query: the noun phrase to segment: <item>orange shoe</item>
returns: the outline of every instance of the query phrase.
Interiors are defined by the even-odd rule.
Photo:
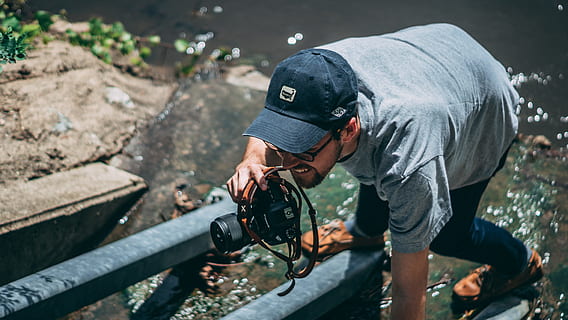
[[[321,261],[328,257],[336,254],[342,251],[350,249],[383,249],[385,244],[385,239],[384,235],[373,237],[355,237],[346,229],[344,222],[338,219],[335,219],[328,224],[320,226],[318,229],[319,243],[317,260]],[[302,248],[305,254],[309,255],[313,249],[313,233],[310,231],[303,234],[301,238],[302,242]]]
[[[522,286],[538,281],[543,275],[541,256],[533,249],[532,254],[526,269],[517,275],[512,277],[501,274],[489,265],[485,265],[476,269],[458,282],[456,284],[453,289],[453,300],[461,306],[466,309],[474,308],[492,300]]]

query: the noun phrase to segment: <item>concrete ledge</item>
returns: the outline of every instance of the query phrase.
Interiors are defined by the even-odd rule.
[[[142,178],[101,163],[97,163],[30,181],[7,184],[0,190],[0,250],[3,254],[0,270],[0,285],[4,284],[72,257],[91,249],[98,245],[113,228],[119,219],[143,194],[148,189]]]
[[[282,298],[276,294],[283,291],[290,285],[286,283],[226,316],[221,320],[238,320],[261,319],[266,320],[295,319],[302,320],[319,318],[352,296],[360,290],[374,272],[380,272],[385,256],[385,251],[366,252],[358,251],[344,251],[316,267],[308,277],[296,280],[296,285],[292,292]]]
[[[131,189],[132,186],[144,186],[144,181],[139,177],[113,167],[100,163],[95,163],[83,167],[46,176],[39,179],[16,183],[8,184],[0,192],[0,214],[1,218],[0,225],[0,234],[15,230],[64,215],[70,215],[92,202],[99,202],[101,198],[126,189]]]
[[[209,232],[210,222],[220,215],[235,211],[236,206],[227,195],[222,201],[196,210],[179,218],[161,224],[94,250],[8,284],[0,287],[0,318],[13,319],[55,319],[101,299],[161,271],[204,253],[213,247]]]

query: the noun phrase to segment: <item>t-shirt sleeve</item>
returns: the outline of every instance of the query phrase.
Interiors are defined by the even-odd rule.
[[[439,156],[429,161],[407,176],[397,179],[393,179],[382,186],[388,200],[390,209],[389,229],[390,229],[393,249],[399,252],[410,253],[421,251],[429,245],[450,218],[452,214],[448,183],[444,165],[443,157]]]

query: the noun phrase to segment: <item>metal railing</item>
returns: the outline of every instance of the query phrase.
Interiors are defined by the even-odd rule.
[[[204,253],[213,247],[209,233],[210,222],[218,216],[236,210],[235,205],[228,196],[221,201],[198,209],[179,218],[163,223],[58,264],[0,287],[0,318],[13,319],[53,319],[67,314],[99,300],[161,271]]]
[[[235,211],[235,205],[227,195],[222,201],[198,209],[177,219],[166,222],[20,279],[0,287],[0,319],[52,319],[63,316],[80,308],[95,302],[166,269],[198,256],[213,248],[209,232],[210,222],[220,215]],[[373,272],[378,272],[385,256],[384,251],[368,252],[354,252],[346,251],[335,256],[315,268],[307,278],[297,280],[295,289],[287,296],[281,297],[276,294],[287,288],[288,282],[226,316],[224,320],[253,319],[316,319],[358,292]]]
[[[290,285],[286,283],[226,316],[221,320],[242,320],[261,319],[265,320],[294,319],[302,320],[311,319],[317,319],[360,291],[367,283],[373,273],[380,272],[386,254],[383,250],[370,252],[356,251],[344,251],[327,260],[315,268],[308,277],[296,280],[295,288],[288,295],[281,297],[276,294],[285,290]]]

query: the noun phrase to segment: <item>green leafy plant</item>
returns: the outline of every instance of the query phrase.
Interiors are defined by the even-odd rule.
[[[41,31],[44,25],[47,29],[52,22],[50,14],[44,11],[38,11],[35,16],[35,20],[25,24],[21,22],[21,15],[23,8],[24,0],[13,0],[9,1],[5,0],[0,0],[0,31],[7,32],[9,28],[15,35],[22,34],[26,34],[27,39],[30,39]]]
[[[27,23],[22,23],[21,18],[18,14],[21,10],[25,0],[16,0],[10,1],[0,0],[0,64],[13,63],[26,58],[26,50],[30,48],[31,41],[43,31],[47,31],[53,22],[52,15],[45,11],[40,11],[36,12],[34,20]],[[3,70],[0,67],[0,72]]]
[[[15,36],[12,30],[8,29],[6,32],[0,31],[0,64],[12,63],[16,63],[16,61],[26,59],[26,49],[28,44],[24,42],[27,36],[23,35]],[[0,66],[0,73],[2,69]]]
[[[53,23],[52,14],[46,11],[40,10],[35,13],[35,18],[41,30],[45,32],[49,30],[49,28]]]
[[[187,54],[188,58],[177,64],[178,72],[183,75],[189,75],[193,73],[206,46],[207,41],[213,38],[213,33],[209,33],[205,34],[197,34],[194,41],[189,41],[185,39],[177,39],[174,43],[174,47],[178,52]],[[237,48],[231,49],[221,47],[213,50],[207,58],[210,61],[230,61],[234,58],[238,58],[240,56],[240,52]]]
[[[152,36],[145,38],[134,37],[131,33],[127,32],[121,22],[116,22],[111,25],[105,25],[100,18],[94,18],[89,21],[89,31],[78,33],[70,29],[66,30],[70,43],[90,48],[91,52],[105,62],[111,64],[112,60],[111,50],[116,50],[125,55],[129,55],[135,52],[135,57],[131,59],[138,65],[143,65],[143,59],[148,57],[151,53],[151,48],[143,44],[156,45],[160,43],[160,36]]]
[[[185,76],[194,72],[195,68],[201,57],[207,41],[213,38],[213,33],[198,34],[193,41],[178,39],[172,44],[162,44],[159,36],[137,37],[126,31],[121,22],[116,22],[110,25],[104,24],[100,17],[89,20],[89,30],[85,32],[77,32],[70,29],[66,30],[68,41],[73,44],[89,48],[92,53],[100,59],[109,64],[113,63],[113,56],[116,57],[116,52],[128,56],[130,64],[137,66],[145,66],[145,60],[153,53],[151,47],[158,45],[168,48],[174,48],[178,51],[188,56],[186,60],[178,64],[178,71]],[[42,10],[35,12],[33,20],[22,22],[21,17],[15,13],[22,12],[26,0],[0,0],[0,31],[2,35],[2,43],[0,63],[13,63],[18,60],[25,59],[26,49],[30,49],[32,41],[39,35],[45,44],[54,39],[54,35],[47,32],[57,16]],[[210,61],[229,61],[240,56],[234,53],[235,49],[217,48],[206,59]]]

